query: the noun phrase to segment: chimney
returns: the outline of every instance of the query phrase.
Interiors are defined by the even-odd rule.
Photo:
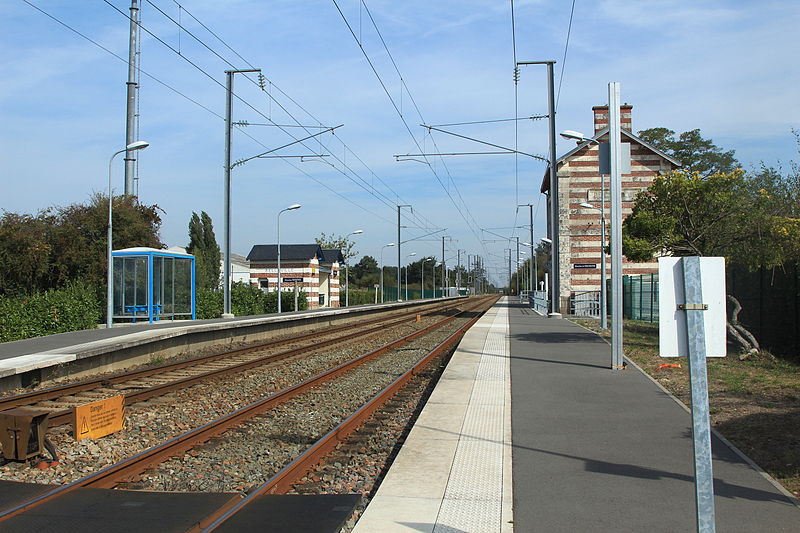
[[[592,109],[594,117],[594,132],[596,133],[609,125],[609,118],[608,105],[603,106],[593,106]],[[632,105],[625,104],[620,106],[621,129],[632,132]]]

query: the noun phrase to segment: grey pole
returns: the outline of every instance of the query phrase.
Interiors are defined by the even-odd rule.
[[[621,158],[620,91],[620,82],[609,82],[609,118],[611,189],[611,211],[610,222],[612,295],[611,302],[612,326],[611,330],[612,350],[612,358],[611,365],[612,369],[623,369],[623,328],[622,305],[622,238],[621,234],[622,216],[621,183]]]
[[[281,307],[281,254],[280,231],[280,215],[285,210],[280,210],[277,216],[277,313],[280,314],[282,310]]]
[[[520,256],[519,245],[519,238],[520,237],[516,236],[516,268],[515,270],[517,274],[516,281],[516,293],[519,298],[520,292],[520,288],[519,290],[520,285],[519,280],[520,276],[519,267],[519,260]]]
[[[559,233],[560,229],[559,218],[559,188],[556,164],[556,137],[555,114],[554,67],[555,61],[547,61],[548,85],[549,142],[551,206],[552,227],[553,229],[551,238],[553,242],[551,282],[552,316],[560,318],[560,244]]]
[[[706,360],[706,350],[703,311],[703,303],[700,264],[700,258],[695,256],[681,258],[684,281],[685,307],[685,318],[687,327],[688,347],[688,357],[691,387],[691,409],[693,425],[693,443],[695,478],[695,493],[697,528],[698,533],[715,533],[715,518],[711,445]]]
[[[442,236],[442,297],[444,297],[445,274],[445,238],[446,237]]]
[[[460,295],[461,275],[460,253],[461,251],[459,248],[457,251],[457,266],[456,281],[457,295]]]
[[[127,91],[126,128],[126,147],[135,141],[136,131],[136,119],[135,114],[137,93],[136,73],[137,59],[136,54],[138,31],[138,17],[139,9],[137,0],[131,0],[130,17],[129,53]],[[126,150],[125,159],[125,170],[124,195],[134,195],[134,185],[136,158],[134,150]]]
[[[281,304],[281,295],[281,255],[280,232],[280,216],[283,212],[298,209],[302,206],[299,204],[294,204],[279,211],[277,217],[277,312],[279,315],[282,311]]]
[[[346,294],[346,298],[345,307],[349,307],[349,262],[345,262],[346,275],[345,290]]]
[[[113,199],[112,182],[112,166],[114,158],[118,155],[124,152],[131,152],[143,149],[148,147],[149,143],[145,141],[135,141],[128,144],[125,149],[115,152],[111,157],[109,161],[108,184],[108,212],[107,235],[107,308],[106,327],[110,329],[113,325],[113,264],[112,253],[113,249],[112,238],[113,233],[112,222]]]
[[[112,189],[112,168],[113,158],[127,150],[120,150],[112,155],[109,162],[108,185],[109,194],[108,209],[107,240],[107,292],[106,327],[110,329],[113,325],[113,281],[112,244],[112,202],[113,198]]]
[[[396,240],[397,248],[397,264],[398,268],[397,273],[397,300],[400,301],[401,299],[401,248],[402,241],[401,240],[401,207],[408,207],[413,210],[410,204],[405,204],[401,205],[397,205],[397,242]]]
[[[260,72],[260,69],[251,69],[247,70],[235,70],[225,71],[226,77],[226,100],[224,174],[224,232],[223,299],[223,311],[222,318],[233,318],[231,311],[231,297],[230,292],[231,278],[231,211],[231,171],[232,113],[233,80],[235,73]]]
[[[421,295],[422,293],[421,299],[424,299],[425,294],[424,275],[424,263],[427,262],[427,259],[421,262]]]
[[[382,304],[384,301],[384,288],[383,275],[384,277],[383,270],[383,261],[382,256],[384,248],[392,246],[395,246],[395,243],[391,243],[384,245],[381,249],[380,257],[381,261],[380,268],[380,279],[381,301]]]

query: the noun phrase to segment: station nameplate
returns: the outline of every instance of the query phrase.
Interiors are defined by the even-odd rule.
[[[86,438],[99,438],[123,429],[124,421],[124,395],[114,397],[79,406],[74,409],[73,426],[75,439],[80,440]]]
[[[576,269],[593,269],[597,268],[597,264],[583,263],[575,263],[577,264],[573,264],[573,268]]]
[[[282,280],[285,283],[299,282],[303,282],[303,278],[301,277],[283,277]]]

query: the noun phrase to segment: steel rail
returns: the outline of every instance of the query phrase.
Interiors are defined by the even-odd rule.
[[[298,355],[317,351],[329,346],[356,338],[360,338],[381,332],[388,327],[392,327],[407,322],[409,318],[405,317],[389,321],[385,321],[374,327],[358,331],[323,341],[319,341],[310,346],[303,346],[282,352],[261,357],[222,368],[212,370],[143,389],[125,393],[124,404],[126,406],[188,387],[207,380],[230,374],[243,372],[250,369],[275,363],[284,359]],[[68,408],[53,413],[48,420],[49,427],[53,427],[73,423],[73,409]],[[194,366],[199,366],[207,361]]]
[[[387,386],[340,424],[334,428],[299,456],[263,484],[250,492],[244,498],[231,500],[187,532],[194,533],[208,533],[217,529],[226,521],[261,496],[269,494],[285,494],[338,446],[342,443],[379,409],[392,398],[417,374],[435,359],[453,346],[479,319],[479,315],[460,328],[418,361],[408,370]]]
[[[12,517],[30,510],[40,505],[83,487],[102,488],[111,488],[140,474],[144,471],[207,441],[275,406],[290,400],[316,385],[329,381],[367,361],[410,342],[435,330],[453,320],[469,310],[463,310],[458,313],[360,356],[278,392],[208,423],[135,455],[68,484],[52,489],[29,500],[0,511],[0,523]],[[481,300],[472,310],[485,302]]]
[[[352,329],[352,323],[280,339],[276,339],[255,345],[228,351],[217,352],[208,355],[155,367],[133,370],[102,377],[88,379],[73,383],[51,387],[42,390],[19,394],[0,399],[0,411],[16,407],[25,406],[87,392],[97,388],[122,384],[126,382],[214,362],[222,359],[240,356],[251,352],[315,338],[324,335],[334,334],[338,332]],[[382,327],[393,326],[401,323],[418,314],[429,314],[456,305],[453,301],[426,310],[422,313],[411,311],[390,317],[379,318],[359,324],[368,326],[383,323]],[[53,411],[49,420],[50,428],[71,422],[71,409]],[[329,341],[323,341],[315,346],[324,346]],[[351,338],[352,334],[341,338],[344,339]],[[378,327],[361,333],[366,334]],[[387,324],[386,320],[397,319]],[[131,396],[138,393],[132,393],[125,396]]]

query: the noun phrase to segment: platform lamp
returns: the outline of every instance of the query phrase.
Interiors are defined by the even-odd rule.
[[[431,258],[427,258],[422,260],[421,269],[421,284],[422,298],[423,300],[425,295],[424,278],[424,264],[429,261],[434,260]],[[435,282],[434,284],[434,298],[435,296]]]
[[[601,244],[600,248],[601,260],[600,293],[600,320],[602,329],[607,329],[606,304],[607,297],[606,288],[606,281],[605,277],[606,270],[605,255],[605,244],[606,240],[605,233],[605,228],[606,224],[603,209],[592,204],[584,202],[579,204],[583,208],[591,209],[599,211],[601,223]]]
[[[112,164],[115,157],[124,152],[139,150],[146,148],[150,145],[147,141],[140,140],[128,144],[125,149],[115,152],[111,157],[109,162],[108,185],[108,191],[109,198],[108,202],[107,251],[107,265],[108,269],[107,276],[107,306],[106,327],[110,329],[113,325],[113,270],[112,247],[112,203],[113,199],[112,190]]]
[[[380,281],[381,299],[381,303],[384,303],[384,299],[383,266],[383,262],[382,258],[383,250],[387,247],[391,247],[396,246],[394,242],[382,246],[380,254]]]
[[[346,298],[345,307],[349,307],[349,258],[345,258],[346,278],[345,286],[346,292]],[[359,229],[352,232],[347,235],[348,237],[352,235],[358,235],[363,233],[363,229]]]
[[[280,314],[282,310],[281,307],[281,255],[280,232],[280,216],[283,212],[298,209],[302,207],[300,204],[294,204],[278,212],[277,219],[277,313]]]
[[[408,281],[407,277],[408,265],[406,265],[405,270],[405,300],[408,301]],[[406,257],[408,258],[416,256],[415,252],[411,253]]]

